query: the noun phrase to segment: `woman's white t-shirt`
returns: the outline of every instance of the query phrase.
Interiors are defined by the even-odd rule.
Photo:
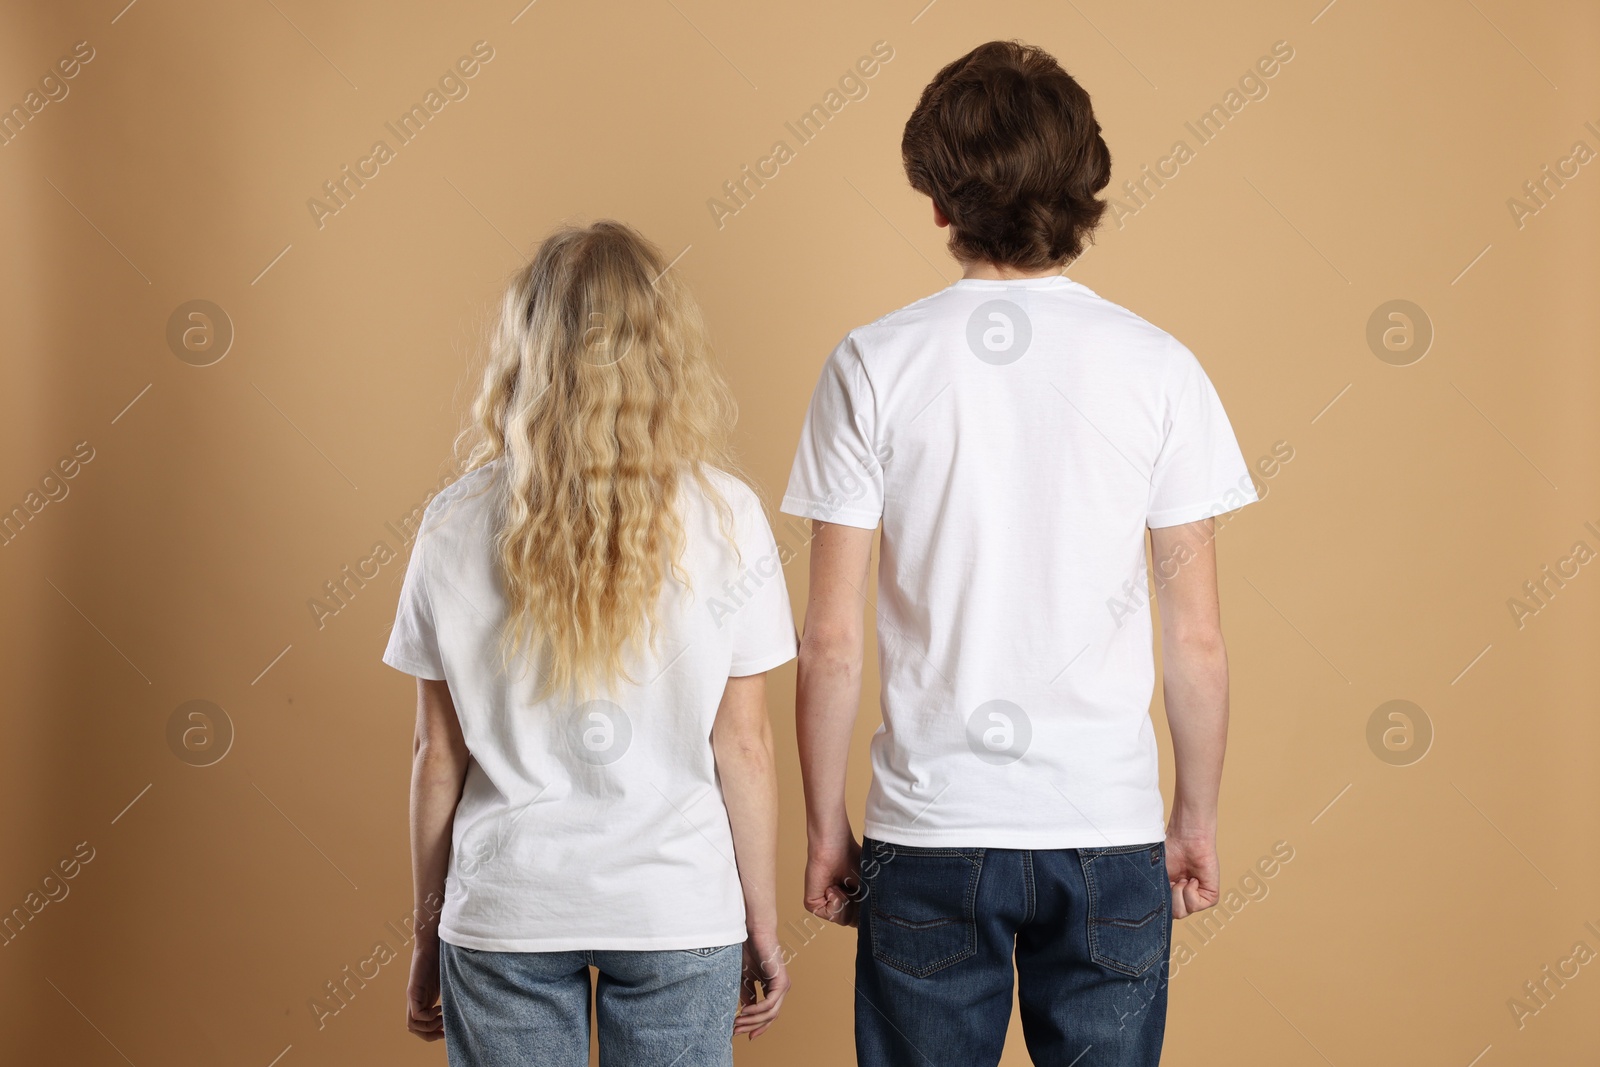
[[[684,530],[683,568],[688,586],[668,575],[660,596],[656,645],[639,651],[627,664],[629,679],[580,704],[534,696],[539,655],[529,653],[513,672],[502,669],[500,635],[508,614],[493,540],[499,462],[465,475],[431,502],[414,545],[384,662],[417,677],[447,681],[471,758],[456,818],[439,936],[457,947],[495,951],[666,950],[740,943],[746,939],[742,891],[709,734],[728,678],[765,672],[796,656],[796,635],[777,548],[757,496],[744,483],[717,470],[708,475],[731,510],[730,543],[720,511],[691,478],[681,479],[677,503]]]
[[[1153,667],[1145,530],[1203,520],[1258,499],[1217,392],[1194,356],[1173,337],[1073,280],[1057,277],[1003,281],[966,279],[847,335],[826,363],[809,408],[782,509],[789,514],[869,529],[882,525],[877,610],[883,725],[872,741],[873,776],[864,826],[871,837],[905,845],[1041,849],[1140,844],[1165,838],[1156,741],[1149,715]]]

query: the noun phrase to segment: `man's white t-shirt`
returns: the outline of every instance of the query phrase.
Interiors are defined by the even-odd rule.
[[[1158,842],[1165,837],[1156,740],[1149,714],[1154,674],[1145,549],[1145,529],[1183,524],[1227,512],[1258,498],[1217,393],[1194,356],[1170,335],[1064,276],[1002,281],[966,279],[847,335],[828,359],[810,403],[782,510],[798,516],[868,529],[882,525],[877,614],[883,724],[874,737],[865,833],[895,844],[946,847],[1073,848]]]
[[[668,573],[660,598],[656,643],[627,662],[628,677],[581,704],[534,696],[540,655],[527,652],[515,671],[502,670],[500,634],[509,617],[493,542],[499,460],[461,478],[430,503],[413,548],[384,662],[417,677],[447,681],[471,758],[456,818],[439,936],[457,947],[495,951],[666,950],[742,943],[746,937],[743,896],[709,734],[729,677],[763,673],[794,658],[797,640],[777,548],[757,497],[744,483],[717,470],[709,476],[732,512],[730,544],[721,513],[691,477],[682,478],[677,495],[685,542],[680,561],[688,587]]]

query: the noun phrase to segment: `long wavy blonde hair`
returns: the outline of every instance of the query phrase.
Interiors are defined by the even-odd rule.
[[[506,290],[470,425],[457,441],[467,473],[499,459],[497,554],[510,607],[503,650],[507,657],[533,651],[542,665],[541,691],[576,697],[625,677],[628,652],[656,630],[659,592],[669,570],[680,578],[684,530],[674,502],[681,479],[691,477],[722,511],[725,532],[732,522],[728,506],[707,476],[707,467],[737,473],[728,445],[737,408],[714,362],[700,311],[688,290],[649,241],[621,222],[604,220],[585,227],[564,227],[548,237]]]

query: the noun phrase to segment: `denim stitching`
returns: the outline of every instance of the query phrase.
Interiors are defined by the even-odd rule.
[[[1023,924],[1031,923],[1035,917],[1037,901],[1032,850],[1023,850],[1022,857],[1024,880],[1024,891],[1026,904]]]
[[[886,852],[891,860],[898,849],[911,856],[926,856],[957,857],[981,864],[984,848],[945,848],[897,845],[883,843],[884,847],[880,851],[880,855]]]
[[[987,850],[980,849],[975,856],[971,858],[976,869],[969,878],[965,904],[965,909],[973,925],[974,953],[976,949],[976,898],[981,880],[982,871]]]
[[[1143,927],[1153,918],[1161,913],[1162,909],[1159,905],[1137,920],[1111,919],[1105,919],[1097,918],[1092,920],[1098,924],[1130,929],[1137,929]]]
[[[1091,957],[1095,962],[1130,977],[1140,977],[1160,956],[1163,948],[1169,948],[1165,944],[1157,946],[1146,960],[1134,967],[1104,956],[1099,947],[1098,930],[1099,925],[1122,925],[1097,918],[1099,892],[1093,869],[1093,860],[1104,855],[1118,855],[1141,851],[1151,846],[1144,845],[1133,847],[1122,847],[1114,849],[1079,849],[1079,859],[1085,875],[1088,903],[1087,939],[1089,943]],[[1141,926],[1148,923],[1151,917],[1164,913],[1168,900],[1163,898],[1162,903],[1140,922]]]
[[[1155,845],[1146,843],[1137,845],[1095,847],[1078,849],[1080,856],[1120,855],[1130,853],[1139,852],[1159,847],[1159,844]]]
[[[923,921],[916,921],[907,919],[882,910],[875,910],[877,917],[903,929],[914,930],[932,929],[947,925],[966,922],[963,917],[941,918]]]
[[[960,919],[934,920],[923,926],[909,926],[907,921],[881,910],[874,901],[871,909],[873,925],[871,932],[874,957],[884,963],[916,978],[924,978],[944,967],[977,954],[976,897],[986,849],[926,849],[909,846],[890,846],[888,851],[898,848],[910,848],[912,855],[957,857],[965,859],[975,868],[969,873],[963,896],[963,915]],[[954,922],[962,922],[970,927],[967,945],[955,953],[920,967],[892,955],[879,946],[876,922],[880,918],[906,929],[925,929]]]
[[[1111,855],[1123,855],[1135,853],[1147,848],[1151,849],[1152,857],[1151,867],[1155,866],[1159,861],[1158,857],[1164,856],[1164,842],[1151,845],[1115,846],[1092,848],[1082,848],[1077,850],[1081,859],[1084,855],[1092,858]],[[1155,887],[1163,891],[1169,891],[1170,883],[1159,885],[1152,882]],[[1150,877],[1146,874],[1146,881],[1152,881]]]

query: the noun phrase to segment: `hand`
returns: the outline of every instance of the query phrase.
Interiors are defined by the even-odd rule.
[[[852,927],[856,925],[861,894],[860,868],[861,850],[852,833],[847,828],[839,840],[826,843],[813,843],[809,850],[804,883],[804,905],[812,914],[843,926]]]
[[[1215,833],[1208,831],[1184,831],[1169,827],[1166,843],[1166,861],[1172,897],[1172,916],[1176,920],[1216,905],[1219,898],[1219,866],[1215,845]]]
[[[744,1032],[752,1040],[762,1034],[776,1019],[781,1009],[783,999],[790,986],[782,949],[775,934],[750,934],[743,947],[743,974],[740,989],[740,1004],[733,1031],[735,1037]],[[757,983],[763,994],[762,999],[757,999]]]
[[[445,1037],[440,996],[439,965],[439,948],[437,936],[419,932],[415,942],[407,989],[407,1029],[426,1041],[436,1041]]]

